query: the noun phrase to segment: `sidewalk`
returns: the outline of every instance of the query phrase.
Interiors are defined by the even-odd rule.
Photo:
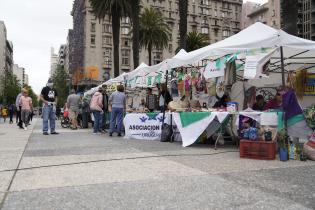
[[[0,128],[0,172],[1,170],[0,177],[0,204],[3,197],[8,188],[9,185],[14,174],[14,170],[17,168],[22,157],[22,155],[26,147],[28,141],[30,137],[34,126],[37,122],[37,118],[34,118],[26,132],[24,129],[19,129],[15,123],[9,125],[9,120],[5,123],[1,119]]]
[[[265,161],[245,159],[240,159],[237,148],[226,146],[215,150],[207,145],[199,145],[183,148],[179,142],[171,143],[164,143],[157,141],[146,141],[117,138],[111,138],[107,135],[92,135],[92,129],[73,130],[58,128],[59,135],[42,136],[40,118],[32,131],[19,130],[14,126],[0,124],[0,143],[2,159],[8,159],[7,164],[2,165],[0,171],[0,197],[6,195],[6,199],[0,206],[0,210],[23,209],[37,210],[48,209],[131,209],[188,209],[249,209],[314,209],[313,176],[315,172],[315,162],[290,161],[285,163],[278,161]],[[27,142],[27,137],[31,135],[18,170],[2,171],[16,168]],[[11,141],[4,137],[12,135]],[[9,185],[11,190],[6,192]]]

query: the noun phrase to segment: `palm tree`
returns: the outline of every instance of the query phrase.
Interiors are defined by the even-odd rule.
[[[131,3],[131,13],[133,29],[132,31],[133,47],[133,53],[134,69],[138,67],[139,65],[139,24],[140,6],[140,0],[132,0]]]
[[[187,29],[187,22],[188,4],[188,0],[181,0],[179,4],[178,3],[179,11],[179,18],[180,16],[179,24],[180,42],[180,46],[179,47],[186,50]]]
[[[113,39],[114,49],[114,77],[120,76],[119,75],[119,61],[120,63],[119,56],[120,32],[121,17],[127,17],[130,11],[130,5],[127,0],[89,0],[94,14],[98,19],[105,19],[103,18],[107,15],[111,15],[112,25]]]
[[[203,34],[199,33],[195,31],[191,32],[189,32],[187,36],[187,43],[186,41],[187,47],[187,52],[188,52],[207,46],[209,43],[209,41],[207,37]]]
[[[170,30],[164,19],[163,15],[158,11],[156,9],[150,8],[145,8],[143,12],[140,17],[139,38],[139,42],[141,47],[145,47],[148,51],[149,57],[149,65],[151,65],[152,59],[152,50],[153,48],[157,48],[162,49],[167,47],[170,39]]]

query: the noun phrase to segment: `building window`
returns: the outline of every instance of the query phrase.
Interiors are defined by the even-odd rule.
[[[121,51],[122,61],[122,65],[130,65],[130,50],[126,49],[122,49]]]
[[[104,62],[107,67],[110,67],[111,66],[112,58],[112,49],[110,48],[105,48],[105,50],[103,52],[103,56]]]
[[[209,9],[207,8],[201,8],[201,13],[204,15],[209,15]]]
[[[105,33],[112,33],[112,28],[110,24],[103,24],[103,27],[102,32]]]
[[[229,37],[230,35],[230,31],[228,30],[223,30],[223,37]]]
[[[130,21],[129,17],[126,17],[122,18],[122,23],[127,24],[131,23],[130,22]]]
[[[194,5],[192,6],[193,10],[193,14],[197,13],[196,12],[196,6]]]
[[[122,65],[126,65],[124,66],[129,65],[129,58],[125,57],[122,57]]]
[[[205,27],[202,27],[201,29],[201,33],[204,34],[209,34],[209,28]]]
[[[130,45],[130,40],[127,38],[122,38],[122,45],[126,47],[129,47]]]
[[[209,0],[202,0],[201,3],[203,5],[209,5]]]
[[[208,24],[208,20],[204,18],[202,21],[202,24]]]
[[[162,53],[163,52],[153,52],[153,58],[154,62],[153,60],[154,65],[160,63],[162,60],[162,56],[163,58]]]
[[[214,16],[217,17],[217,10],[214,11]]]
[[[96,30],[96,23],[91,23],[91,32],[95,32]]]
[[[95,37],[96,37],[93,33],[91,36],[91,45],[95,45]]]
[[[104,53],[103,51],[103,56],[104,58],[107,57],[111,59],[112,57],[112,49],[110,48],[105,48]]]
[[[103,38],[102,42],[103,46],[106,45],[111,45],[112,44],[112,40],[111,36],[103,36]]]
[[[122,27],[121,29],[121,33],[124,35],[128,35],[129,33],[129,28],[127,27]]]
[[[192,31],[195,32],[197,32],[197,26],[193,25],[194,26],[190,26],[192,27]]]

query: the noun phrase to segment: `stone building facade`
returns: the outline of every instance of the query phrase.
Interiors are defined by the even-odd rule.
[[[270,0],[266,3],[261,5],[251,2],[247,2],[243,4],[242,15],[242,29],[243,29],[255,23],[256,22],[261,22],[265,24],[274,28],[280,29],[281,28],[280,19],[281,21],[280,12],[280,0]]]
[[[89,69],[98,69],[99,75],[97,81],[85,80],[81,78],[80,82],[75,81],[80,84],[90,84],[106,80],[113,77],[113,50],[112,29],[110,17],[106,16],[103,20],[97,20],[93,14],[88,0],[75,0],[73,6],[72,14],[73,18],[73,30],[68,34],[69,40],[69,70],[73,77],[73,81],[78,80],[78,72],[83,72]],[[242,0],[189,0],[188,15],[188,32],[195,31],[205,34],[208,37],[209,43],[214,43],[235,34],[241,30],[241,24]],[[178,0],[141,0],[141,7],[153,7],[160,11],[164,16],[168,25],[172,29],[171,40],[166,49],[153,49],[152,56],[152,64],[156,64],[175,55],[175,52],[178,47],[179,37],[179,21]],[[132,37],[131,33],[132,29],[131,23],[129,18],[123,18],[121,22],[120,49],[120,68],[121,72],[127,72],[133,69],[132,42]],[[139,63],[143,62],[148,63],[148,52],[144,49],[140,49]]]

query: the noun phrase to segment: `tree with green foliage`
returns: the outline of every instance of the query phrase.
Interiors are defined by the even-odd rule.
[[[0,78],[0,82],[2,86],[3,84],[3,90],[1,94],[0,100],[3,104],[7,105],[11,104],[15,104],[16,96],[20,93],[21,89],[19,82],[17,78],[13,73],[9,71],[5,71],[4,76],[3,74]]]
[[[187,52],[191,52],[192,51],[206,46],[209,45],[209,41],[208,37],[203,34],[193,31],[194,32],[190,32],[187,34],[186,45],[187,46],[186,49]],[[177,53],[183,48],[178,47],[175,51]]]
[[[186,43],[187,47],[186,51],[189,52],[206,46],[209,45],[209,41],[207,37],[203,34],[193,31],[188,33]]]
[[[145,8],[143,12],[140,17],[139,36],[139,42],[141,47],[145,47],[148,51],[149,57],[149,65],[151,65],[152,61],[152,48],[163,49],[167,47],[168,47],[168,43],[170,39],[170,30],[161,12],[153,8]]]
[[[68,75],[64,68],[62,66],[58,65],[54,74],[52,78],[54,84],[54,88],[55,88],[58,94],[58,99],[57,104],[59,107],[63,107],[66,101],[69,94],[69,90],[68,81],[67,82]]]
[[[89,0],[90,3],[94,14],[98,19],[104,19],[105,15],[109,15],[111,16],[112,26],[113,40],[114,50],[114,77],[115,77],[119,76],[119,72],[120,68],[119,63],[120,63],[119,56],[120,31],[121,19],[122,17],[126,17],[129,16],[131,10],[130,9],[130,3],[126,0]]]

